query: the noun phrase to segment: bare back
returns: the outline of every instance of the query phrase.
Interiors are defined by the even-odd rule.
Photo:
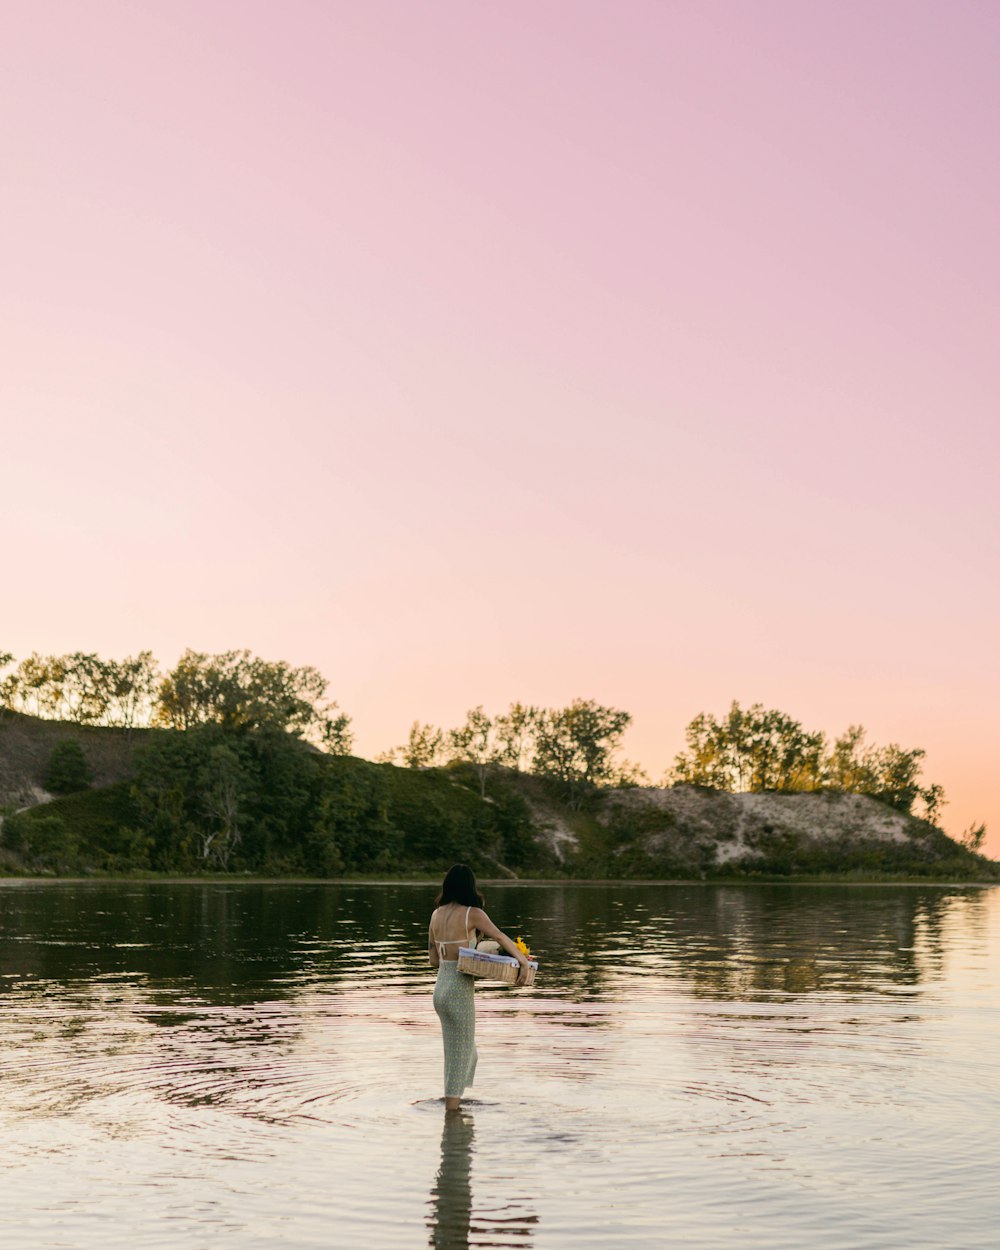
[[[470,909],[454,902],[437,908],[432,914],[429,930],[430,937],[437,947],[441,959],[457,960],[459,946],[476,946],[476,929],[467,922]]]

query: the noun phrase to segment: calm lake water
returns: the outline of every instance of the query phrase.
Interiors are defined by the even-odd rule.
[[[692,886],[493,887],[487,907],[498,924],[529,939],[542,964],[534,989],[477,988],[479,1073],[467,1112],[445,1119],[441,1102],[441,1044],[425,951],[432,886],[14,882],[0,884],[0,1118],[6,1151],[0,1236],[11,1249],[104,1248],[457,1247],[757,1247],[824,1250],[996,1247],[1000,1238],[1000,891],[925,887]]]

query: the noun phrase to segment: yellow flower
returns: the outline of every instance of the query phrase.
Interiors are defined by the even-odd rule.
[[[517,947],[529,960],[531,956],[530,948],[519,935],[515,943]]]

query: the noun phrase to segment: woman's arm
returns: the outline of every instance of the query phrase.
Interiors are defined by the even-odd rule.
[[[440,963],[440,951],[433,937],[432,923],[428,931],[428,952],[429,962],[432,967],[438,967]]]
[[[520,966],[517,981],[518,986],[524,984],[529,961],[513,940],[499,929],[481,908],[472,908],[469,917],[469,922],[480,932],[493,939],[511,955],[516,958]]]

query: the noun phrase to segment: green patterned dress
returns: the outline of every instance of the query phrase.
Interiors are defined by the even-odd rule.
[[[460,1097],[467,1086],[473,1084],[478,1059],[475,1038],[475,1015],[474,978],[458,971],[457,958],[450,960],[444,958],[445,948],[459,946],[461,942],[437,942],[440,959],[433,997],[434,1007],[441,1022],[444,1050],[444,1075],[445,1097]],[[469,937],[468,925],[469,909],[466,914],[466,945],[475,948],[476,936]]]

